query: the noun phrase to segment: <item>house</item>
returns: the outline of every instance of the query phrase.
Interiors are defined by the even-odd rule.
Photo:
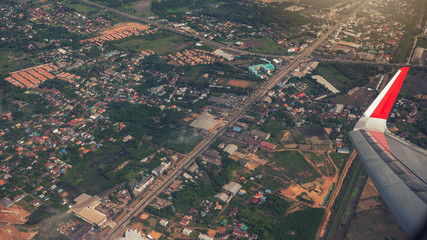
[[[182,232],[182,234],[186,236],[190,236],[190,235],[192,232],[192,230],[185,228],[184,228]]]
[[[227,192],[232,193],[230,194],[234,195],[240,190],[242,186],[239,184],[235,182],[231,182],[223,186],[223,190],[225,190]]]
[[[216,195],[215,194],[215,198],[223,202],[228,202],[230,198],[230,196],[223,192],[221,193],[220,193]]]
[[[262,131],[258,129],[255,129],[251,131],[251,135],[257,139],[268,140],[270,138],[270,134]]]
[[[119,238],[119,240],[142,240],[144,239],[141,234],[140,232],[139,232],[135,229],[131,229],[126,231],[125,230],[124,237]]]
[[[245,238],[243,237],[248,237],[248,233],[240,230],[238,229],[234,229],[233,231],[233,235],[236,235],[234,236]]]
[[[227,147],[225,147],[224,151],[230,154],[231,155],[236,151],[237,151],[238,148],[239,147],[233,144],[228,144]]]
[[[273,144],[263,141],[260,143],[260,146],[268,148],[274,150],[277,146]]]
[[[168,220],[164,219],[163,219],[159,221],[159,224],[164,227],[167,227],[168,223]]]
[[[338,148],[337,151],[339,153],[349,154],[350,153],[349,150],[350,149]]]
[[[214,238],[208,236],[203,234],[199,234],[198,238],[196,239],[201,240],[214,240]]]
[[[192,221],[192,216],[185,215],[179,222],[179,224],[183,225],[184,226],[188,225],[190,221],[191,219]]]

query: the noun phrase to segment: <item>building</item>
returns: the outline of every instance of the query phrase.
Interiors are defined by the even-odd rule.
[[[324,86],[333,93],[335,94],[341,92],[337,89],[324,78],[322,76],[318,75],[315,75],[311,77],[316,80],[316,81]]]
[[[263,141],[260,143],[260,146],[268,148],[274,150],[277,146],[274,144]]]
[[[258,129],[255,129],[251,131],[251,135],[257,139],[268,140],[270,138],[270,134],[265,132]]]
[[[162,162],[159,166],[159,167],[153,169],[152,172],[155,175],[159,175],[163,173],[171,164],[170,162]]]
[[[250,66],[248,68],[249,72],[262,79],[266,77],[265,76],[266,74],[270,75],[275,68],[273,64],[269,61],[265,59],[261,59],[267,63],[265,64],[261,64]]]
[[[155,176],[151,175],[149,176],[142,181],[142,182],[135,186],[134,190],[138,192],[141,192],[153,182],[154,178],[154,177]]]
[[[242,186],[239,184],[235,182],[231,182],[223,186],[223,190],[232,194],[233,195],[235,195],[240,190]]]
[[[164,219],[161,219],[159,222],[160,225],[164,227],[167,227],[168,223],[169,223],[168,220]]]
[[[107,219],[106,215],[100,212],[95,209],[101,202],[101,198],[97,196],[94,197],[84,193],[78,197],[73,200],[77,203],[70,209],[70,210],[76,214],[76,216],[84,220],[89,223],[99,226],[103,225]]]
[[[124,232],[124,236],[118,239],[119,240],[143,240],[147,238],[142,237],[141,233],[139,233],[136,229],[132,230],[133,229],[129,230],[128,230]]]
[[[222,120],[219,120],[214,116],[206,112],[203,112],[200,116],[191,123],[190,126],[202,129],[206,131],[210,131]]]
[[[228,144],[227,147],[223,148],[225,149],[223,150],[231,155],[236,151],[237,151],[238,148],[239,147],[233,144]]]
[[[417,47],[414,52],[412,56],[412,57],[411,61],[414,62],[419,62],[421,60],[425,49],[420,47]]]
[[[223,202],[228,202],[230,200],[230,196],[223,192],[221,193],[220,193],[216,195],[215,194],[215,198]]]
[[[190,235],[192,232],[192,230],[185,228],[184,228],[182,232],[182,234],[186,236],[190,236]]]
[[[338,147],[337,152],[340,153],[349,154],[350,153],[349,149],[339,148]]]
[[[226,59],[229,61],[233,60],[234,58],[235,57],[231,54],[227,53],[220,49],[218,49],[214,51],[213,54]]]

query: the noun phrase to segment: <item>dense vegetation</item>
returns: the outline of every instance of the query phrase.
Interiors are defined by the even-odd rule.
[[[216,1],[190,0],[168,0],[164,1],[154,1],[151,7],[152,11],[162,17],[167,17],[172,13],[180,13],[183,9],[188,11],[202,8],[202,13],[205,15],[214,17],[222,21],[234,21],[239,23],[246,24],[259,28],[265,26],[267,26],[282,30],[308,23],[308,19],[296,13],[282,10],[289,4],[287,3],[276,3],[265,6],[261,6],[257,3],[227,0],[215,5]],[[239,8],[239,12],[235,10]]]
[[[128,125],[123,131],[122,135],[130,135],[138,139],[140,139],[148,135],[153,137],[153,142],[157,144],[164,145],[177,151],[182,152],[188,152],[199,142],[201,137],[193,134],[190,130],[181,129],[183,123],[181,120],[185,114],[174,110],[166,110],[162,111],[158,108],[139,104],[133,104],[126,102],[111,102],[109,106],[107,113],[111,120],[115,122],[123,122]]]
[[[274,239],[281,240],[288,239],[314,239],[318,228],[325,211],[325,209],[317,208],[308,208],[291,214],[274,227]]]
[[[271,238],[276,224],[278,223],[277,221],[283,217],[286,212],[287,208],[289,207],[289,203],[280,197],[275,195],[269,195],[266,202],[260,205],[250,204],[246,205],[241,211],[239,211],[238,217],[241,221],[245,223],[250,227],[251,231],[260,235],[261,239],[267,239]]]
[[[172,194],[173,200],[174,205],[179,212],[186,213],[192,208],[198,208],[203,200],[209,199],[211,198],[220,191],[220,187],[214,186],[205,180],[199,180],[195,182],[190,182],[181,190]]]

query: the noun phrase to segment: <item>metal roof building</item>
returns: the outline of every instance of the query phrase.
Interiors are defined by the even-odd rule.
[[[219,121],[216,117],[206,112],[203,112],[200,116],[191,123],[190,126],[208,131],[214,127]]]

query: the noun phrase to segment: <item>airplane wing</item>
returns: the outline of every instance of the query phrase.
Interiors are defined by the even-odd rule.
[[[349,134],[352,142],[364,166],[379,192],[382,198],[397,220],[404,231],[411,237],[416,237],[425,226],[427,218],[427,151],[420,147],[410,143],[392,134],[387,128],[386,122],[393,105],[409,69],[409,67],[402,67],[385,87],[356,124],[353,131]]]

